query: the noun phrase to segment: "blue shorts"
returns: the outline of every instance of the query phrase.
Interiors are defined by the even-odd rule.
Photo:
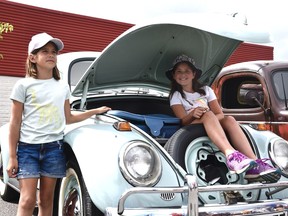
[[[18,143],[17,158],[18,156],[18,170],[17,177],[18,179],[29,178],[40,178],[40,176],[44,176],[54,178],[63,178],[66,174],[66,158],[64,152],[63,146],[63,142],[61,139],[60,141],[56,141],[48,143],[38,144],[32,144],[21,142]]]

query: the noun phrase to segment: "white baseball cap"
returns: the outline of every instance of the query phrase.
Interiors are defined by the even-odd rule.
[[[48,43],[49,42],[53,42],[56,46],[58,50],[59,51],[63,49],[64,48],[64,44],[63,43],[60,39],[56,38],[54,38],[50,35],[44,32],[45,33],[40,33],[33,36],[32,37],[30,42],[29,43],[28,50],[28,54],[32,53],[33,51],[42,47]]]

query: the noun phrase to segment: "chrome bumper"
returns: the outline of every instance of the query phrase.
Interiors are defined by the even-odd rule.
[[[124,193],[121,197],[118,203],[118,208],[107,208],[105,214],[107,216],[121,215],[126,216],[139,216],[143,215],[147,216],[169,215],[178,216],[182,215],[189,216],[199,216],[240,215],[275,215],[288,216],[288,198],[283,200],[272,200],[249,203],[243,202],[231,205],[223,204],[199,206],[198,199],[198,192],[225,191],[235,191],[270,188],[288,188],[288,181],[269,184],[264,184],[232,185],[218,185],[202,187],[198,187],[194,176],[189,174],[185,176],[187,184],[183,187],[171,188],[148,188],[142,187],[132,188]],[[139,193],[184,193],[188,194],[188,204],[184,205],[180,208],[159,208],[143,209],[139,208],[131,209],[124,209],[124,205],[127,198],[131,195]]]

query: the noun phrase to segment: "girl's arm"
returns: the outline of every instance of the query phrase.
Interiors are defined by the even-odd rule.
[[[24,108],[23,103],[13,100],[12,99],[11,114],[11,115],[9,127],[9,135],[8,139],[9,143],[9,160],[7,168],[8,175],[11,177],[16,177],[16,174],[18,169],[17,152],[16,154],[17,145],[20,135],[20,129],[22,120],[23,106]]]
[[[217,100],[217,99],[214,100],[209,102],[209,107],[212,112],[217,116],[218,120],[220,120],[224,118],[224,115],[222,110]]]
[[[71,112],[70,108],[70,104],[68,99],[67,101],[66,99],[64,107],[65,112],[66,124],[70,124],[79,122],[84,120],[96,114],[99,114],[104,113],[110,110],[111,110],[111,108],[104,106],[94,109],[89,110],[82,112]]]
[[[192,110],[187,114],[183,106],[184,105],[178,104],[176,105],[172,105],[171,107],[174,113],[177,118],[181,119],[181,124],[185,126],[190,124],[194,121],[201,118],[203,114],[207,111],[207,109],[203,107],[198,107]]]

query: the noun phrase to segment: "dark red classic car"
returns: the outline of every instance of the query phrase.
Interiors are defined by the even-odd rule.
[[[288,97],[288,62],[280,61],[253,61],[247,62],[239,63],[225,67],[217,77],[212,86],[216,94],[225,114],[233,116],[240,122],[249,124],[256,129],[263,130],[270,130],[287,140],[288,140],[288,107],[287,103]]]

